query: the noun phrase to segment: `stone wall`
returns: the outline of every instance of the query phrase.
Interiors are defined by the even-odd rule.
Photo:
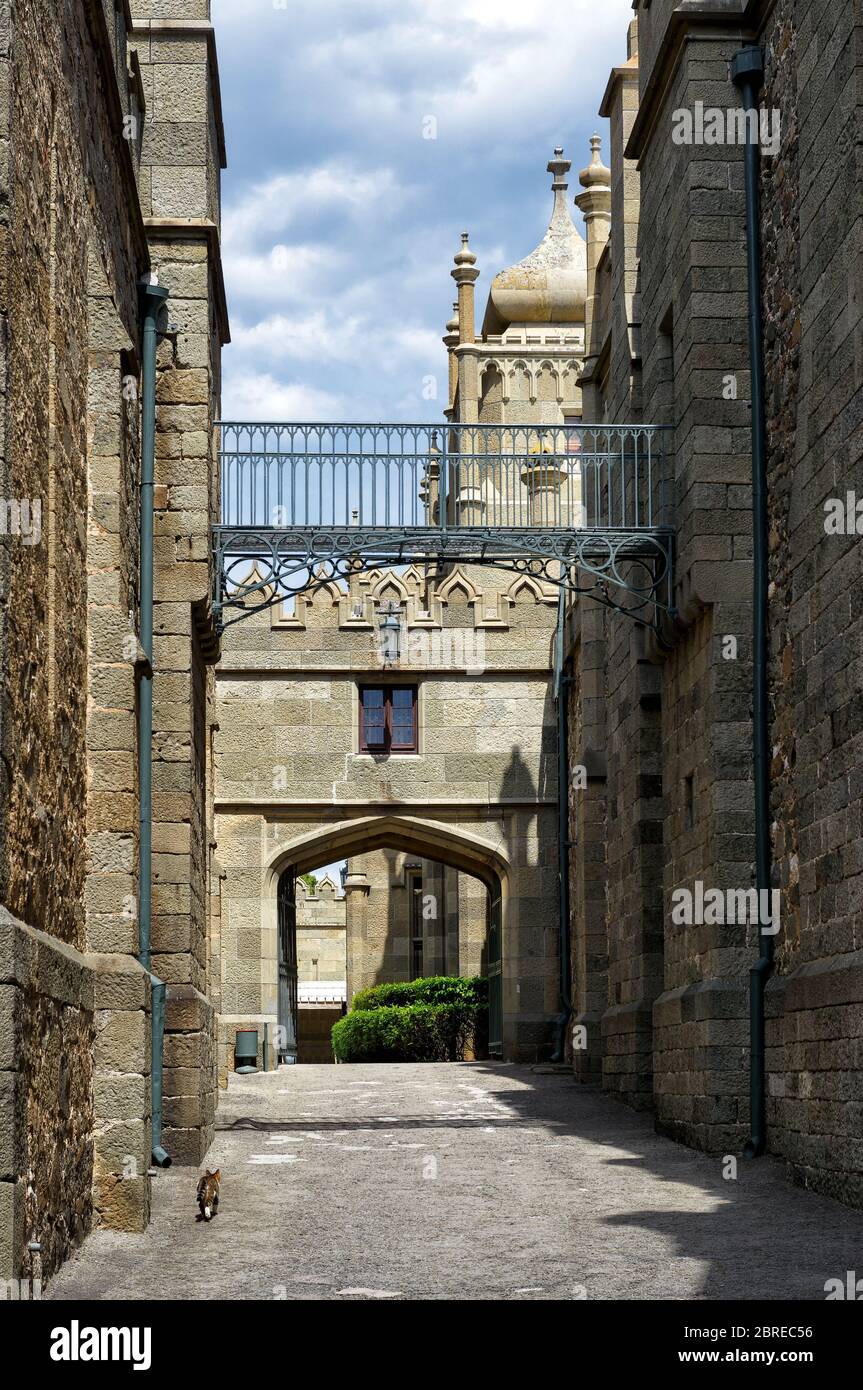
[[[159,427],[176,475],[162,478],[158,509],[177,513],[157,536],[157,594],[166,603],[161,632],[179,640],[156,673],[157,800],[154,956],[163,958],[182,995],[168,1008],[179,1037],[166,1047],[167,1123],[197,1136],[184,1150],[195,1163],[208,1143],[212,1120],[212,1008],[206,998],[206,907],[210,825],[205,798],[213,681],[204,668],[216,655],[207,616],[209,523],[217,508],[212,430],[219,389],[219,347],[227,333],[218,249],[218,167],[223,160],[214,49],[210,24],[198,24],[192,60],[174,23],[170,46],[157,41],[163,77],[149,81],[150,35],[134,30],[126,0],[49,4],[36,0],[0,15],[0,134],[9,153],[0,176],[0,354],[0,475],[5,533],[0,539],[0,901],[12,942],[2,967],[4,1096],[0,1239],[3,1274],[26,1271],[26,1243],[41,1242],[43,1273],[50,1274],[92,1222],[141,1231],[149,1218],[150,1106],[150,978],[137,962],[138,822],[136,686],[145,659],[139,643],[140,283],[155,263],[175,292],[178,332],[160,345]],[[160,81],[171,85],[172,64],[203,64],[209,109],[202,144],[186,143],[184,153],[198,162],[207,196],[178,234],[151,225],[152,255],[137,187],[149,187],[151,165]],[[184,895],[170,863],[186,830],[188,910],[164,912]],[[166,162],[190,169],[179,147],[160,131]],[[180,1073],[197,1050],[194,1072]],[[182,994],[196,990],[191,1010]]]
[[[568,701],[569,826],[570,842],[568,857],[571,933],[572,1062],[577,1079],[594,1084],[601,1079],[603,1059],[601,1019],[608,1006],[608,937],[606,913],[607,866],[606,711],[604,676],[606,612],[601,606],[576,603],[570,611],[566,637],[567,652],[565,697]]]
[[[209,527],[219,516],[219,477],[213,421],[218,418],[221,383],[220,351],[229,336],[219,246],[220,172],[226,163],[214,35],[207,0],[135,0],[133,38],[140,66],[146,111],[139,176],[139,194],[158,280],[170,293],[160,326],[157,391],[154,660],[154,819],[153,968],[168,985],[166,1010],[165,1143],[176,1162],[200,1163],[212,1139],[215,1101],[215,1016],[208,973],[207,919],[211,901],[211,814],[208,804],[208,762],[214,716],[212,666],[219,654],[210,612]]]
[[[801,1180],[846,1200],[860,1201],[861,1181],[855,1130],[859,1097],[861,838],[859,675],[862,631],[852,596],[861,565],[859,535],[826,533],[824,504],[853,492],[861,447],[854,434],[861,390],[859,297],[849,289],[859,277],[859,176],[852,152],[860,138],[859,29],[842,3],[674,4],[637,5],[640,104],[624,152],[614,143],[633,64],[613,72],[603,108],[612,120],[612,160],[639,161],[638,323],[624,313],[628,212],[621,177],[612,175],[612,238],[597,266],[586,411],[599,420],[627,410],[632,374],[620,334],[639,344],[643,420],[674,425],[670,477],[676,538],[676,624],[642,647],[612,613],[598,660],[585,638],[592,604],[582,599],[570,619],[572,759],[585,747],[597,692],[604,702],[606,844],[593,869],[586,859],[591,829],[603,821],[589,788],[571,791],[574,1020],[585,1025],[587,1045],[573,1056],[576,1074],[655,1106],[658,1126],[700,1148],[735,1152],[749,1132],[747,974],[759,951],[753,925],[674,925],[671,895],[679,888],[747,889],[753,881],[750,439],[743,153],[736,144],[676,144],[669,138],[673,112],[703,104],[726,109],[740,105],[728,75],[729,60],[744,42],[762,42],[767,62],[763,106],[780,114],[779,154],[762,154],[761,180],[770,527],[770,657],[774,882],[781,888],[781,928],[768,996],[769,1145]],[[625,998],[639,1021],[623,1043],[615,1026]],[[608,967],[608,1009],[598,1045],[595,1024]],[[591,911],[589,874],[598,880]],[[647,1044],[652,1020],[653,1078]]]
[[[671,923],[671,894],[699,879],[714,887],[750,885],[751,801],[747,747],[748,611],[743,600],[749,582],[748,413],[744,399],[723,400],[723,374],[736,375],[740,398],[745,392],[745,280],[743,274],[742,163],[737,148],[675,145],[671,139],[672,112],[700,100],[733,103],[726,67],[736,40],[717,32],[715,7],[690,6],[685,16],[656,5],[640,14],[638,35],[630,34],[628,63],[613,72],[602,107],[612,124],[612,233],[599,268],[597,363],[585,402],[593,418],[674,425],[666,444],[676,548],[678,622],[666,650],[643,640],[628,618],[609,614],[598,675],[583,669],[584,653],[576,650],[575,699],[582,705],[594,696],[597,678],[604,702],[606,850],[604,900],[607,988],[599,1058],[576,1058],[576,1067],[595,1077],[599,1061],[603,1084],[638,1106],[655,1103],[660,1125],[687,1141],[722,1148],[741,1119],[735,1097],[746,1089],[739,1022],[745,1015],[745,995],[739,987],[730,1007],[725,979],[740,981],[746,941],[725,928],[677,927]],[[586,969],[587,939],[598,929],[586,897],[583,870],[575,870],[575,965]],[[595,981],[575,982],[581,1006],[605,975],[603,952],[592,952]],[[721,637],[734,637],[734,660],[725,660]],[[583,821],[590,803],[582,794],[577,816]],[[582,599],[581,632],[592,602]]]
[[[122,110],[113,67],[114,101],[96,99],[85,117],[79,94],[99,91],[106,85],[106,64],[113,63],[100,6],[50,5],[37,1],[6,16],[3,126],[11,145],[3,210],[2,286],[6,361],[2,496],[39,502],[41,523],[38,545],[10,535],[3,539],[3,749],[0,806],[5,831],[0,859],[0,897],[16,915],[82,949],[85,945],[86,797],[87,584],[88,516],[87,416],[79,405],[91,398],[89,352],[101,349],[101,306],[88,298],[92,265],[128,343],[137,341],[137,279],[147,259],[140,215],[136,218],[132,158],[122,135]],[[104,643],[105,659],[122,663],[122,635],[128,631],[127,606],[119,633],[113,612],[92,620],[94,642]],[[115,358],[111,408],[120,410],[119,358]],[[123,506],[124,473],[114,497],[115,512]],[[93,393],[102,387],[97,372],[92,381]],[[43,639],[34,651],[34,629]]]
[[[129,1054],[120,1060],[111,1042],[125,1026],[102,989],[103,952],[134,952],[137,824],[134,731],[137,587],[138,279],[148,268],[147,242],[135,194],[136,149],[123,128],[133,104],[125,50],[126,11],[119,5],[108,27],[101,3],[45,5],[39,1],[3,12],[1,129],[9,152],[3,174],[0,258],[3,333],[2,494],[40,509],[38,530],[17,534],[7,524],[0,548],[0,743],[0,893],[9,948],[0,979],[9,1010],[4,1019],[5,1077],[16,1097],[4,1136],[2,1255],[3,1273],[27,1272],[27,1242],[41,1243],[43,1272],[49,1275],[94,1220],[140,1229],[149,1205],[149,1056],[129,1039]],[[114,1143],[126,1091],[135,1093],[138,1123]],[[150,998],[141,987],[130,1032],[145,1030]],[[121,1198],[110,1191],[127,1174]]]
[[[855,158],[863,133],[861,29],[850,8],[836,0],[814,7],[790,0],[777,0],[762,35],[765,54],[764,103],[781,112],[781,155],[762,169],[762,219],[770,525],[770,660],[774,876],[782,890],[783,926],[777,941],[777,971],[768,988],[768,1141],[800,1181],[846,1201],[863,1204],[863,1152],[860,1139],[863,1014],[863,819],[863,618],[858,598],[863,564],[863,522],[838,534],[827,531],[825,503],[863,497],[859,422],[863,374],[861,323],[860,167]]]
[[[357,575],[355,595],[329,585],[288,613],[272,610],[248,616],[229,631],[218,676],[217,791],[219,857],[226,876],[222,896],[223,1011],[226,1028],[243,1016],[275,1016],[275,936],[273,862],[317,827],[320,838],[295,861],[299,872],[339,858],[386,850],[421,861],[434,849],[423,833],[472,837],[477,844],[445,846],[435,858],[476,875],[499,854],[509,881],[505,938],[505,1006],[510,1054],[534,1058],[550,1049],[558,1001],[555,716],[549,693],[548,612],[534,585],[499,574],[492,577],[500,592],[477,590],[476,573],[448,575],[428,610],[417,600],[421,582],[415,576]],[[419,685],[419,752],[375,757],[358,749],[358,684],[383,680]],[[379,603],[401,602],[405,629],[404,659],[383,672],[375,641]],[[376,895],[347,877],[349,923],[348,976],[353,983],[351,939],[362,939],[365,918],[378,912]],[[483,635],[480,669],[466,670],[463,656],[447,662],[438,637],[467,630]],[[449,884],[436,889],[445,902],[448,945],[440,957],[457,968],[458,957],[448,938],[455,915]],[[407,977],[407,962],[376,959],[370,984],[392,969]],[[393,826],[389,842],[373,843],[380,825]],[[336,836],[350,836],[352,823],[364,830],[341,849]],[[388,905],[378,931],[382,942],[388,941]],[[405,844],[414,823],[421,828],[416,843]],[[482,945],[473,937],[473,959],[482,958]],[[244,946],[257,933],[251,955]],[[415,647],[415,634],[429,637]]]
[[[92,1218],[93,1146],[93,1063],[94,1015],[93,974],[75,948],[18,922],[4,909],[0,909],[0,1002],[2,1009],[2,1057],[0,1075],[0,1268],[5,1278],[30,1273],[28,1243],[35,1240],[41,1244],[43,1271],[49,1275],[90,1229]]]

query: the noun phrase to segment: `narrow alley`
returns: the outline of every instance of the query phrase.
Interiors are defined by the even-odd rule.
[[[467,1064],[296,1066],[250,1077],[233,1075],[218,1112],[216,1141],[207,1161],[222,1173],[221,1213],[208,1225],[196,1220],[195,1171],[174,1166],[154,1179],[154,1219],[144,1235],[96,1231],[50,1284],[47,1299],[543,1299],[825,1299],[825,1281],[863,1267],[863,1214],[785,1183],[775,1159],[738,1164],[737,1179],[723,1179],[723,1158],[696,1153],[653,1133],[652,1120],[578,1085],[562,1071],[501,1064]]]

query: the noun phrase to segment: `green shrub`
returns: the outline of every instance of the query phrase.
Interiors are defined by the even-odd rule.
[[[350,1013],[334,1025],[332,1032],[334,1054],[338,1062],[428,1062],[462,1060],[469,1045],[478,1056],[486,1046],[488,1028],[487,981],[478,977],[474,979],[430,977],[403,984],[380,985],[356,994]]]
[[[488,1002],[488,981],[482,977],[469,978],[438,976],[419,978],[410,982],[382,984],[357,992],[351,1006],[352,1012],[376,1009],[383,1007],[416,1004],[464,1004],[470,1007]]]

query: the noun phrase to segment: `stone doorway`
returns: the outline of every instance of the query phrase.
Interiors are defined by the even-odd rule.
[[[259,1065],[264,1066],[263,1043],[265,1028],[270,1045],[267,1067],[278,1061],[330,1061],[329,1030],[358,990],[382,983],[406,981],[420,975],[482,975],[489,978],[492,1055],[504,1056],[504,1032],[518,1028],[519,989],[511,989],[507,1000],[506,941],[517,929],[517,904],[510,887],[511,871],[501,836],[496,843],[468,828],[391,814],[357,817],[295,835],[287,824],[270,827],[275,846],[257,870],[248,864],[224,877],[222,955],[226,982],[233,976],[245,981],[241,997],[247,1011],[220,1019],[220,1074],[223,1086],[233,1066],[232,1041],[237,1031],[258,1028],[261,1041]],[[284,969],[289,962],[295,972],[295,993]]]

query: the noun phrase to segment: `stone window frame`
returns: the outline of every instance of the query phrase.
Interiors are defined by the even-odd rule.
[[[392,756],[415,755],[419,753],[419,685],[415,682],[391,682],[379,681],[360,681],[357,686],[358,698],[358,753],[370,756]],[[411,746],[392,745],[392,694],[393,690],[406,690],[412,693],[413,734]],[[368,690],[382,690],[384,694],[383,708],[384,716],[385,742],[380,745],[369,745],[366,740],[364,694]]]

